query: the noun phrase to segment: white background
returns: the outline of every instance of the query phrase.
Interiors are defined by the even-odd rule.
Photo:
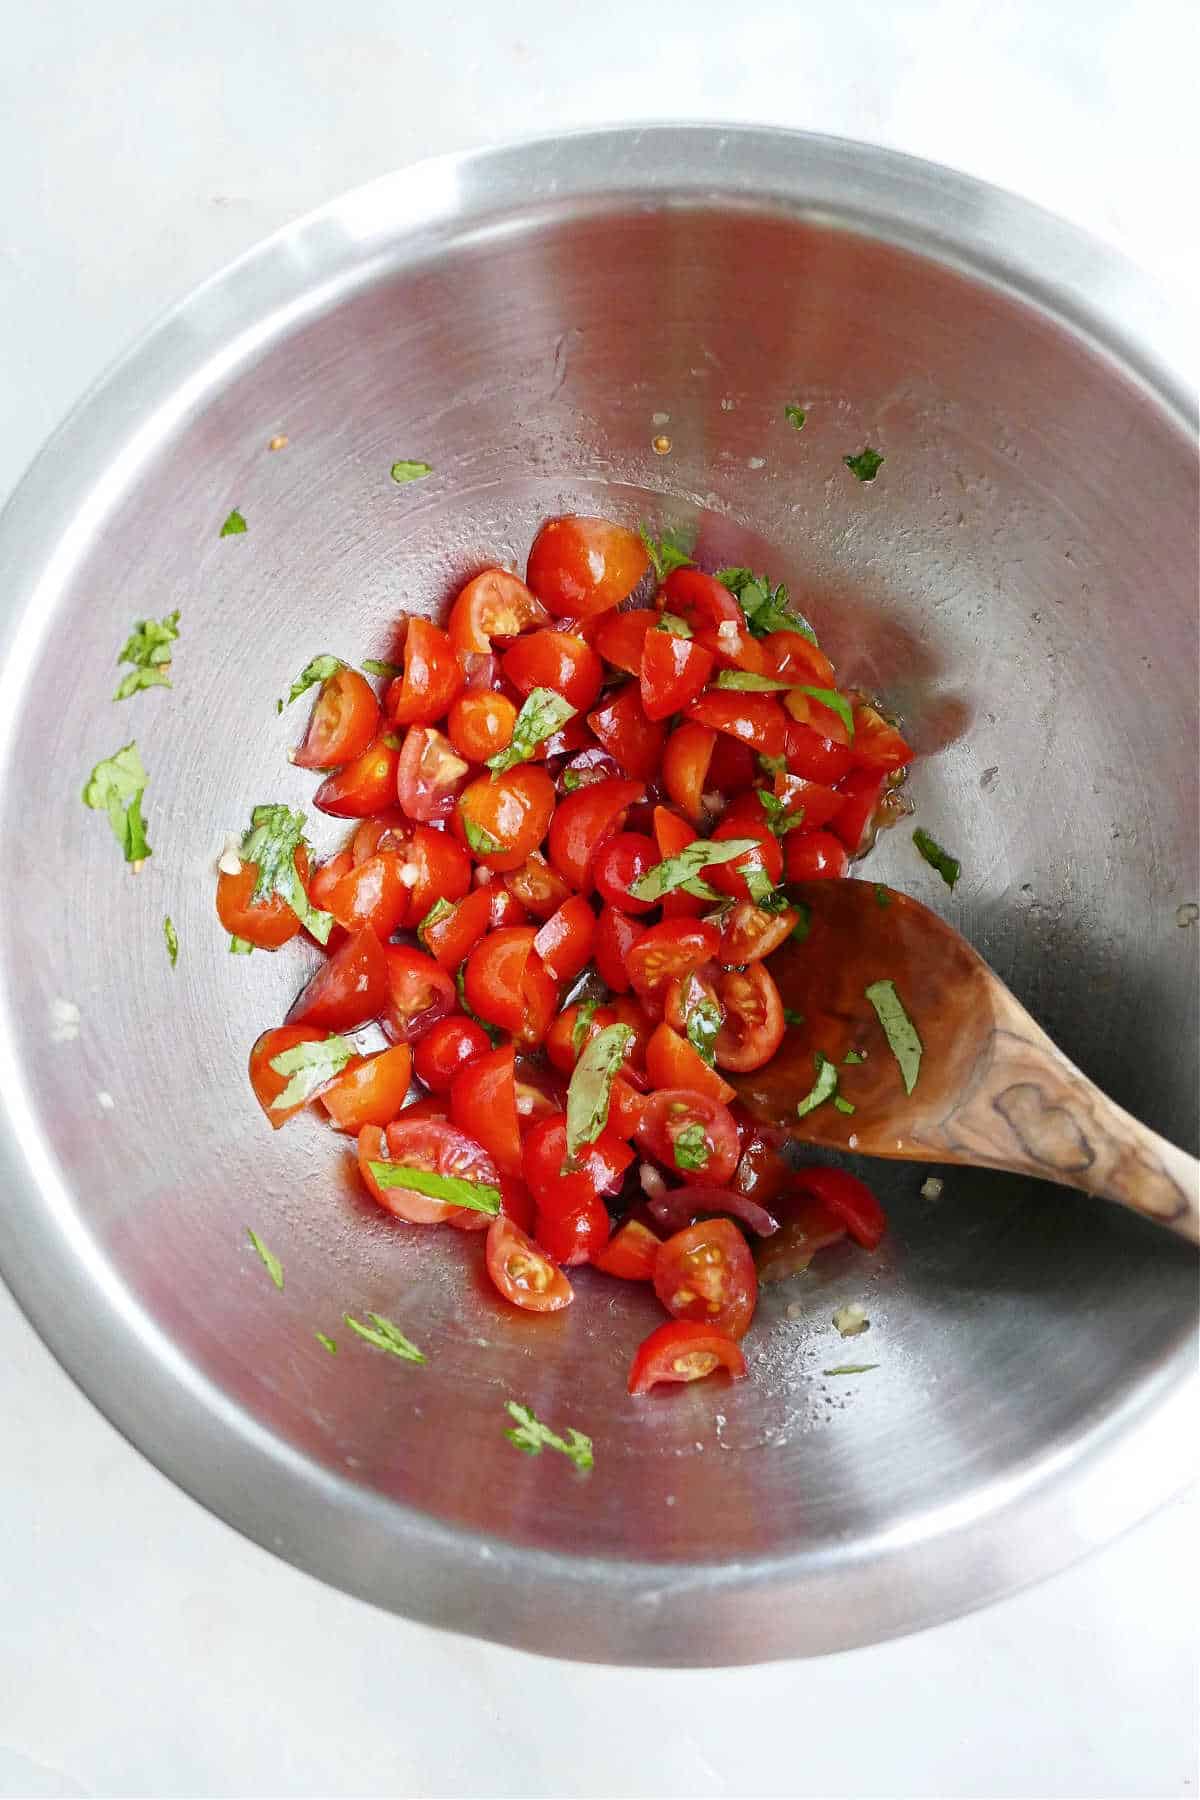
[[[1176,1796],[1196,1791],[1195,1503],[1182,1502],[1078,1569],[976,1617],[897,1644],[809,1663],[712,1674],[646,1674],[555,1665],[408,1625],[320,1587],[232,1535],[145,1465],[80,1398],[0,1291],[0,1795],[517,1795]],[[617,118],[692,117],[788,124],[865,138],[944,161],[1024,192],[1120,245],[1168,283],[1200,293],[1195,203],[1196,5],[1185,1],[929,0],[874,7],[863,0],[460,0],[210,1],[184,8],[134,0],[12,0],[0,10],[0,499],[80,390],[168,302],[276,226],[346,188],[427,153]]]

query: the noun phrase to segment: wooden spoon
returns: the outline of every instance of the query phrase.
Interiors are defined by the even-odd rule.
[[[806,882],[794,890],[810,911],[808,935],[790,939],[768,962],[786,1008],[804,1017],[789,1026],[779,1052],[764,1069],[732,1078],[750,1112],[814,1145],[888,1158],[997,1167],[1046,1179],[1116,1201],[1200,1243],[1200,1163],[1130,1117],[1072,1065],[965,940],[927,907],[894,890],[864,880]],[[909,1020],[919,1039],[919,1070],[907,1084],[868,988],[896,1030]],[[830,1097],[798,1118],[796,1105],[811,1093],[824,1060],[835,1065],[841,1110]],[[834,1071],[825,1069],[822,1087],[829,1088]]]

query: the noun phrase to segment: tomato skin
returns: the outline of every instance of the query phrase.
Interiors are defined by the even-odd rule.
[[[758,847],[728,863],[716,865],[705,871],[705,878],[720,891],[738,900],[748,900],[750,896],[746,878],[748,873],[757,870],[775,887],[783,875],[784,859],[780,842],[764,821],[756,796],[746,796],[754,805],[744,809],[737,802],[712,833],[713,840],[720,841],[743,837],[756,840]]]
[[[775,757],[784,754],[786,714],[773,694],[719,690],[710,689],[692,702],[686,710],[689,719],[741,741],[758,754]]]
[[[643,643],[647,633],[657,620],[657,614],[649,608],[610,614],[601,620],[594,641],[595,648],[606,662],[627,674],[638,677],[641,667]]]
[[[522,1171],[522,1150],[515,1090],[515,1053],[511,1044],[489,1051],[459,1070],[450,1087],[450,1116],[461,1128],[470,1130],[493,1158],[504,1175],[518,1178]]]
[[[387,1212],[412,1224],[439,1224],[451,1221],[461,1209],[451,1203],[430,1198],[411,1189],[380,1187],[368,1164],[382,1160],[498,1187],[500,1175],[493,1161],[474,1139],[442,1119],[413,1117],[413,1109],[407,1109],[401,1117],[388,1125],[384,1135],[374,1126],[365,1126],[358,1135],[358,1168],[368,1192]],[[381,1154],[386,1141],[387,1155]]]
[[[335,1130],[356,1133],[365,1125],[386,1126],[401,1113],[411,1080],[412,1057],[408,1045],[400,1044],[349,1065],[321,1095],[320,1100]]]
[[[311,905],[321,910],[330,911],[329,903],[340,879],[356,865],[351,851],[345,850],[336,854],[314,870],[308,883],[308,894]]]
[[[852,747],[856,764],[885,773],[895,772],[912,761],[914,753],[899,731],[887,722],[875,708],[864,702],[854,706],[855,729]]]
[[[609,1214],[601,1199],[593,1198],[563,1212],[548,1215],[540,1209],[537,1213],[535,1235],[537,1241],[555,1261],[567,1267],[590,1261],[607,1243],[610,1230]]]
[[[752,1319],[757,1299],[757,1283],[753,1258],[741,1232],[727,1219],[718,1217],[699,1221],[665,1240],[658,1252],[653,1280],[657,1295],[671,1317],[699,1321],[736,1340],[743,1337]]]
[[[533,927],[516,927],[488,933],[469,953],[464,969],[464,990],[468,1004],[480,1019],[514,1033],[520,1030],[525,1012],[522,991],[536,933]]]
[[[735,1090],[723,1080],[716,1070],[708,1065],[685,1037],[664,1022],[658,1024],[646,1048],[646,1078],[652,1090],[680,1088],[725,1104],[734,1098]]]
[[[603,680],[603,667],[600,657],[583,639],[568,633],[551,629],[538,631],[519,639],[502,658],[503,676],[525,697],[537,688],[548,688],[559,694],[577,711],[584,711],[597,699]]]
[[[504,875],[504,886],[529,913],[544,921],[552,917],[570,896],[571,888],[547,862],[539,851],[535,851],[520,867]]]
[[[556,792],[553,782],[543,769],[527,763],[497,775],[479,777],[460,793],[454,819],[454,833],[469,845],[466,821],[506,847],[493,853],[473,852],[480,863],[498,873],[518,869],[542,842],[555,811]]]
[[[575,1047],[574,1036],[581,1009],[578,1004],[572,1004],[563,1010],[555,1019],[546,1040],[546,1053],[551,1065],[565,1075],[571,1074],[586,1043],[602,1028],[617,1022],[615,1010],[606,1006],[598,1007],[581,1033],[579,1048]]]
[[[831,787],[782,771],[775,777],[774,795],[785,803],[786,816],[801,816],[802,828],[807,831],[821,830],[836,815],[843,803],[843,797]]]
[[[756,761],[749,745],[727,734],[718,734],[708,772],[708,786],[725,799],[742,794],[752,786],[756,772]]]
[[[650,566],[646,549],[635,533],[607,520],[586,516],[563,516],[544,523],[533,541],[527,564],[527,582],[535,594],[558,616],[587,619],[619,605],[646,575]]]
[[[491,1041],[481,1025],[462,1015],[450,1015],[436,1022],[417,1043],[413,1059],[416,1074],[425,1086],[435,1093],[450,1093],[455,1078],[461,1069],[491,1051]]]
[[[672,1320],[654,1330],[637,1349],[628,1379],[628,1392],[633,1395],[645,1394],[657,1384],[687,1382],[704,1378],[721,1367],[736,1381],[747,1374],[745,1360],[737,1344],[729,1337],[707,1325],[688,1320]]]
[[[660,720],[650,720],[643,708],[638,684],[630,682],[599,708],[588,714],[587,722],[598,740],[629,778],[642,782],[650,781],[659,771],[667,736],[667,726]]]
[[[430,725],[443,716],[464,684],[464,673],[455,648],[447,632],[420,616],[409,618],[403,652],[403,673],[389,684],[386,707],[394,725]]]
[[[400,856],[404,879],[411,880],[405,924],[413,928],[423,920],[437,898],[444,898],[453,903],[466,896],[471,886],[471,862],[467,851],[450,834],[425,825],[416,825]]]
[[[385,1004],[388,987],[387,955],[374,931],[365,926],[349,936],[317,970],[290,1008],[287,1023],[308,1025],[328,1033],[353,1029],[380,1015]]]
[[[568,899],[541,927],[534,938],[534,950],[553,980],[561,984],[572,980],[583,971],[590,959],[596,928],[596,917],[587,901],[577,894]]]
[[[255,863],[243,862],[237,875],[219,873],[216,894],[216,910],[222,926],[232,935],[244,939],[260,949],[273,950],[281,947],[300,933],[301,923],[295,912],[279,894],[273,893],[262,901],[254,902],[252,897],[259,870]],[[307,854],[301,846],[295,854],[294,862],[302,882],[306,881],[308,868]]]
[[[520,578],[503,568],[486,568],[466,583],[455,599],[448,620],[448,631],[451,642],[460,655],[491,653],[493,637],[508,638],[549,623],[549,615]]]
[[[887,786],[887,775],[867,768],[853,770],[839,781],[838,790],[843,796],[842,803],[831,823],[831,829],[842,842],[851,855],[857,854],[868,841],[872,822]]]
[[[323,682],[311,716],[304,742],[290,757],[293,765],[314,769],[328,769],[351,762],[369,748],[379,730],[380,706],[365,676],[344,666]]]
[[[450,743],[459,756],[470,762],[480,763],[504,750],[510,743],[518,709],[506,695],[483,690],[465,692],[453,701],[448,717],[447,727]]]
[[[671,570],[660,589],[659,604],[665,609],[682,617],[693,629],[711,627],[716,628],[728,621],[744,627],[744,616],[736,597],[712,576],[692,567]]]
[[[290,1078],[272,1069],[269,1064],[276,1057],[300,1044],[321,1042],[329,1034],[325,1028],[308,1025],[288,1024],[262,1033],[251,1049],[249,1060],[249,1077],[255,1095],[272,1127],[277,1129],[305,1108],[315,1096],[281,1110],[275,1110],[272,1103],[282,1094]]]
[[[433,726],[413,725],[405,734],[397,768],[397,795],[401,808],[410,819],[424,823],[449,818],[453,812],[457,794],[470,773],[469,764],[456,753],[449,739]]]
[[[733,1116],[725,1105],[698,1092],[675,1088],[659,1090],[650,1096],[636,1138],[639,1148],[687,1184],[714,1187],[725,1187],[734,1175],[740,1153],[738,1131]],[[708,1159],[701,1169],[682,1168],[675,1160],[674,1142],[681,1131],[697,1125],[703,1130]]]
[[[313,805],[331,816],[347,818],[367,818],[388,808],[395,802],[399,753],[380,736],[362,755],[327,778],[313,795]]]
[[[792,688],[781,695],[781,703],[787,716],[793,720],[814,729],[823,739],[843,748],[849,748],[850,733],[840,711],[827,705],[811,694]]]
[[[383,949],[387,964],[387,993],[380,1015],[380,1021],[387,1036],[394,1042],[415,1042],[437,1021],[457,1009],[458,999],[453,978],[431,957],[406,945],[389,945]]]
[[[705,811],[702,798],[705,791],[708,771],[718,735],[708,727],[685,720],[669,735],[664,751],[660,775],[668,795],[690,821],[697,826],[703,822]]]
[[[654,902],[638,899],[630,891],[632,885],[661,859],[654,842],[643,834],[625,831],[609,836],[597,850],[592,860],[591,873],[598,894],[602,901],[632,915],[639,915],[653,910]]]
[[[590,884],[590,865],[593,854],[604,839],[622,828],[628,808],[642,797],[642,783],[618,778],[609,778],[591,784],[565,796],[559,803],[550,822],[548,848],[550,862],[572,889],[586,893]]]
[[[721,1068],[744,1073],[762,1067],[774,1055],[782,1040],[786,1026],[782,1004],[775,982],[762,961],[755,961],[744,970],[724,970],[718,984],[718,998],[725,1012],[725,1020],[718,1035],[715,1048],[716,1063]]]
[[[350,933],[369,926],[380,942],[385,941],[406,920],[409,903],[409,890],[400,877],[401,862],[396,854],[387,854],[373,857],[352,867],[336,884],[329,896],[327,907],[341,927]]]
[[[714,924],[701,920],[665,920],[645,931],[627,954],[626,969],[633,988],[647,1008],[660,1014],[668,982],[685,976],[716,957],[720,942],[720,933]]]
[[[483,938],[490,926],[492,905],[491,894],[486,886],[473,889],[455,904],[452,912],[423,927],[419,935],[427,951],[444,969],[455,970],[464,960],[473,946]]]
[[[802,1169],[796,1176],[796,1185],[800,1192],[818,1200],[840,1219],[851,1237],[866,1250],[875,1251],[886,1232],[886,1216],[877,1198],[867,1185],[847,1171],[824,1166],[813,1166]]]
[[[839,838],[826,831],[816,831],[809,833],[790,833],[785,843],[786,870],[789,881],[800,882],[825,878],[837,879],[847,874],[849,860],[846,848]]]
[[[628,967],[628,957],[645,929],[628,914],[619,908],[606,904],[600,912],[593,944],[593,957],[601,977],[614,993],[621,994],[629,991],[631,983]]]
[[[666,860],[679,854],[698,835],[694,827],[675,812],[662,806],[656,806],[653,811],[653,830],[659,860]],[[660,903],[662,919],[700,917],[710,904],[698,896],[677,890],[665,895]]]
[[[789,773],[830,787],[851,769],[854,758],[848,747],[825,736],[810,725],[801,723],[789,717],[785,726],[785,754]]]
[[[486,1267],[495,1287],[505,1299],[524,1310],[539,1312],[557,1312],[571,1303],[574,1295],[566,1276],[512,1220],[502,1214],[492,1221],[488,1231],[486,1251]]]
[[[695,640],[681,637],[667,631],[655,629],[645,634],[639,673],[641,703],[646,716],[653,721],[660,721],[681,710],[700,693],[712,672],[714,665],[713,655]]]
[[[609,1117],[607,1128],[612,1135],[627,1143],[632,1142],[643,1121],[649,1098],[621,1076],[616,1076],[611,1089]]]
[[[661,1240],[639,1220],[630,1219],[620,1226],[604,1247],[591,1259],[595,1267],[618,1278],[636,1281],[651,1281]]]
[[[737,905],[732,909],[722,932],[719,959],[725,965],[744,964],[763,959],[779,947],[795,928],[799,915],[794,908],[786,908],[778,912],[768,911],[749,901]]]
[[[769,633],[759,641],[766,663],[765,672],[779,679],[830,689],[836,688],[835,670],[828,657],[816,646],[807,641],[801,633],[790,631]]]
[[[634,1158],[631,1148],[609,1131],[603,1129],[595,1141],[583,1147],[576,1159],[580,1167],[563,1173],[567,1158],[566,1116],[559,1112],[537,1123],[524,1140],[524,1177],[540,1213],[548,1218],[561,1216],[603,1196],[618,1192],[625,1172]]]

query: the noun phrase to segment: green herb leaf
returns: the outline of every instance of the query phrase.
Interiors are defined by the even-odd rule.
[[[773,778],[787,771],[786,756],[770,756],[759,753],[757,759],[759,766],[763,773]]]
[[[778,692],[787,690],[795,685],[789,681],[737,669],[722,669],[718,675],[716,684],[718,688],[752,692]]]
[[[913,831],[913,841],[919,853],[941,876],[946,885],[952,890],[961,873],[961,862],[943,848],[922,827]]]
[[[84,804],[94,810],[106,812],[115,837],[121,846],[127,862],[140,862],[152,854],[145,835],[145,825],[141,810],[141,802],[148,780],[135,742],[131,741],[109,758],[98,763],[93,769],[82,795]]]
[[[847,1100],[839,1094],[833,1096],[833,1104],[836,1110],[846,1115],[852,1115],[856,1110],[855,1105]]]
[[[572,1029],[571,1046],[577,1058],[580,1054],[588,1035],[591,1024],[600,1005],[600,1000],[590,997],[580,1003]]]
[[[254,1230],[247,1228],[247,1237],[263,1264],[277,1290],[283,1291],[284,1286],[284,1274],[281,1262],[270,1250]]]
[[[223,538],[229,536],[243,534],[248,530],[247,522],[239,510],[235,508],[229,513],[220,530],[219,536]]]
[[[307,1102],[336,1077],[356,1053],[353,1044],[339,1034],[331,1034],[321,1041],[300,1043],[272,1058],[268,1065],[274,1072],[289,1078],[283,1090],[271,1103],[271,1110],[284,1110]]]
[[[683,541],[684,533],[669,529],[656,542],[644,524],[639,527],[639,534],[652,564],[656,578],[660,584],[675,568],[694,566],[693,561]]]
[[[737,839],[715,840],[699,838],[685,846],[679,853],[653,866],[632,883],[629,890],[634,897],[647,902],[654,902],[698,877],[705,867],[732,861],[749,851],[760,847],[755,839]]]
[[[342,660],[330,654],[326,653],[314,657],[305,667],[290,687],[287,699],[289,705],[315,684],[322,683],[345,666]]]
[[[155,667],[134,669],[122,678],[113,696],[114,701],[121,701],[140,691],[154,687],[171,687],[170,679],[163,669]]]
[[[678,615],[665,610],[660,614],[654,629],[685,639],[691,639],[694,635],[691,628],[685,619]]]
[[[368,1327],[349,1314],[344,1315],[344,1321],[348,1328],[365,1341],[403,1360],[416,1363],[425,1363],[426,1357],[391,1320],[369,1311],[366,1316],[371,1323]]]
[[[785,405],[784,410],[785,419],[798,431],[804,428],[807,415],[805,410],[795,403]]]
[[[502,852],[505,847],[501,842],[467,815],[460,812],[466,838],[469,846],[477,855],[486,856]]]
[[[452,915],[456,910],[455,905],[443,897],[439,897],[417,925],[415,933],[428,950],[428,945],[425,935],[427,928],[444,918]]]
[[[805,685],[798,685],[795,691],[808,695],[837,714],[846,728],[850,742],[854,739],[854,719],[852,706],[845,696],[834,690]]]
[[[304,814],[292,812],[284,803],[256,806],[251,814],[251,829],[243,839],[240,851],[241,861],[255,863],[258,872],[252,895],[252,904],[278,893],[310,932],[322,945],[327,942],[334,923],[332,915],[312,907],[295,864],[295,853],[303,841]]]
[[[874,888],[876,903],[881,909],[890,906],[892,897],[888,888],[883,883],[876,883]]]
[[[337,1355],[337,1344],[331,1337],[324,1333],[320,1332],[314,1334],[316,1339],[329,1354],[333,1355]]]
[[[566,722],[575,716],[577,710],[553,689],[541,687],[532,690],[523,703],[514,723],[512,738],[508,746],[487,760],[487,767],[498,773],[530,759],[534,754],[539,744],[559,731]]]
[[[765,790],[758,790],[760,803],[774,836],[781,837],[803,825],[806,811],[802,806],[793,812],[789,812],[787,801]]]
[[[844,1065],[858,1065],[862,1063],[866,1060],[864,1055],[855,1049],[849,1049],[843,1059]]]
[[[771,902],[775,894],[775,887],[765,869],[760,866],[751,866],[744,871],[743,878],[750,899],[756,904],[762,906]]]
[[[561,786],[563,792],[574,792],[584,785],[582,775],[578,770],[567,768],[561,774]]]
[[[566,1133],[568,1158],[574,1158],[582,1148],[596,1140],[607,1124],[612,1085],[634,1034],[628,1025],[614,1024],[602,1028],[585,1044],[570,1078],[566,1100]]]
[[[784,1007],[783,1014],[786,1025],[799,1027],[804,1024],[805,1015],[794,1008]]]
[[[858,454],[844,456],[842,460],[847,468],[853,473],[860,482],[872,482],[886,458],[868,445]]]
[[[710,1151],[704,1127],[700,1122],[693,1122],[680,1131],[674,1139],[672,1148],[675,1165],[681,1170],[694,1171],[706,1168],[710,1160]]]
[[[783,583],[773,588],[767,577],[755,575],[749,568],[734,567],[717,571],[715,576],[738,600],[752,635],[764,636],[777,631],[789,630],[797,632],[815,645],[818,641],[811,625],[802,615],[789,609],[788,590]]]
[[[812,1090],[797,1104],[797,1116],[802,1118],[835,1096],[838,1084],[838,1072],[835,1064],[818,1051],[815,1055],[817,1074]]]
[[[844,1364],[822,1370],[823,1376],[841,1376],[863,1374],[881,1366],[875,1362],[870,1364]]]
[[[500,1212],[501,1190],[488,1184],[474,1182],[403,1164],[371,1161],[368,1166],[378,1185],[384,1189],[405,1189],[426,1197],[494,1216]]]
[[[875,1010],[891,1051],[900,1067],[906,1093],[911,1095],[918,1079],[923,1048],[921,1039],[898,994],[893,981],[880,980],[865,988],[865,996]]]
[[[392,480],[398,484],[404,485],[431,475],[433,471],[432,466],[422,461],[402,460],[392,464],[390,473]]]
[[[389,662],[373,659],[365,659],[360,665],[363,672],[389,680],[397,678],[403,673],[403,666]]]
[[[233,955],[248,955],[253,953],[254,945],[249,941],[232,934],[229,941],[229,953]]]
[[[789,903],[796,908],[798,916],[797,921],[790,935],[798,942],[804,942],[808,937],[811,926],[811,908],[807,902],[797,900]]]
[[[539,1421],[531,1408],[511,1400],[506,1403],[506,1411],[515,1422],[515,1428],[506,1430],[505,1436],[518,1450],[530,1455],[539,1455],[544,1448],[554,1449],[568,1458],[581,1471],[590,1471],[594,1465],[593,1446],[591,1438],[573,1428],[568,1428],[564,1438]]]
[[[176,967],[179,951],[179,943],[177,931],[170,916],[166,915],[163,920],[163,930],[167,951],[172,968]]]
[[[696,983],[702,996],[686,1008],[685,1029],[687,1039],[707,1065],[713,1067],[715,1060],[715,1047],[723,1022],[723,1014],[720,1005],[703,991],[702,984]]]
[[[167,672],[172,656],[171,646],[179,637],[178,624],[180,614],[178,610],[159,621],[138,620],[117,659],[118,665],[126,662],[133,665],[131,672],[123,677],[114,695],[114,701],[120,701],[143,689],[155,686],[171,686]]]

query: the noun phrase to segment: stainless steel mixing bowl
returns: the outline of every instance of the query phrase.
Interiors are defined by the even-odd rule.
[[[708,552],[788,579],[847,677],[886,694],[923,752],[911,784],[922,822],[961,856],[965,876],[951,898],[898,831],[880,844],[873,870],[942,907],[1088,1073],[1158,1130],[1195,1147],[1195,947],[1176,910],[1196,898],[1195,429],[1168,360],[1169,326],[1138,278],[1095,245],[1009,196],[886,152],[776,132],[669,128],[582,136],[414,168],[352,194],[278,235],[185,301],[102,382],[42,454],[0,524],[4,646],[0,922],[4,1273],[45,1339],[105,1414],[176,1482],[279,1555],[384,1607],[567,1657],[672,1663],[737,1661],[840,1648],[913,1629],[1030,1581],[1130,1523],[1178,1485],[1187,1466],[1196,1292],[1194,1255],[1175,1240],[1081,1197],[993,1174],[949,1171],[940,1201],[921,1199],[921,1168],[870,1168],[893,1222],[878,1256],[838,1250],[766,1297],[749,1348],[753,1379],[628,1400],[623,1385],[631,1349],[657,1316],[644,1290],[582,1275],[574,1308],[541,1321],[501,1310],[480,1287],[476,1240],[389,1225],[357,1193],[342,1144],[310,1120],[270,1134],[244,1079],[248,1044],[284,1012],[306,968],[303,951],[231,959],[213,913],[214,857],[259,800],[306,804],[313,783],[285,762],[302,720],[274,703],[311,654],[388,655],[390,622],[403,607],[432,611],[482,561],[521,557],[538,519],[565,508],[700,525]],[[79,791],[90,766],[135,735],[147,766],[151,862],[135,877]],[[113,705],[114,657],[132,619],[182,609],[173,686]],[[595,1437],[595,1472],[518,1454],[504,1438],[508,1397]],[[354,1341],[338,1322],[369,1307],[398,1320],[429,1356],[417,1369]],[[870,1312],[866,1376],[823,1377],[846,1358],[829,1318],[848,1299]],[[245,1243],[247,1225],[261,1232],[287,1271],[279,1294]],[[868,441],[887,457],[871,486],[842,465]],[[396,458],[426,459],[436,473],[406,488],[388,479]],[[162,944],[165,912],[182,940],[174,972]],[[809,409],[799,435],[782,415],[791,400]],[[234,505],[249,531],[218,537]],[[342,829],[313,815],[319,848]]]

